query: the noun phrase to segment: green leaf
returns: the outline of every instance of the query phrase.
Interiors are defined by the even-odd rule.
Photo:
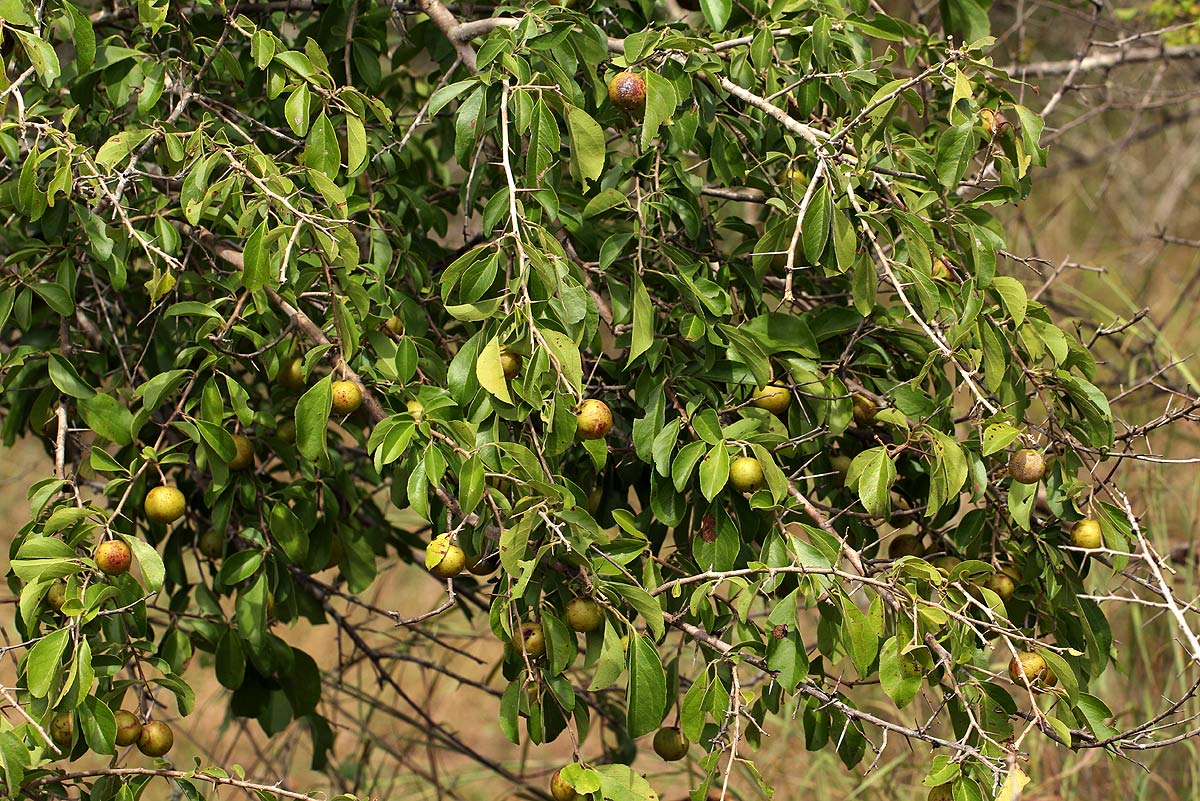
[[[900,640],[896,637],[892,637],[884,644],[879,654],[879,674],[881,687],[899,708],[903,708],[909,704],[919,691],[923,681],[921,673],[912,658],[900,652]]]
[[[35,25],[35,21],[26,8],[23,0],[0,0],[0,20],[11,25],[26,26],[31,26]],[[10,787],[15,786],[10,783]]]
[[[217,678],[221,685],[229,689],[236,690],[244,683],[246,660],[240,637],[234,629],[231,627],[226,629],[218,642],[216,651],[215,670]]]
[[[855,488],[867,512],[873,516],[886,517],[890,508],[890,488],[896,477],[896,469],[884,446],[878,446],[859,453],[851,463],[847,473],[846,484]]]
[[[983,440],[982,455],[987,456],[1004,450],[1020,436],[1020,430],[1007,423],[997,423],[989,426],[984,431]]]
[[[42,82],[48,86],[59,77],[61,70],[59,59],[52,45],[30,32],[15,28],[8,28],[19,39],[26,54]]]
[[[732,10],[732,0],[701,0],[701,9],[706,21],[715,32],[721,32],[728,21]]]
[[[631,629],[629,633],[629,649],[628,662],[629,678],[626,701],[628,734],[635,739],[657,729],[664,718],[666,703],[666,676],[657,651],[651,640]]]
[[[654,314],[651,299],[640,276],[635,273],[632,285],[633,300],[632,305],[633,326],[631,343],[626,363],[631,364],[639,356],[649,350],[654,340]]]
[[[829,237],[832,211],[832,200],[827,182],[823,179],[820,186],[816,188],[805,211],[801,226],[801,242],[805,257],[810,264],[818,263]]]
[[[96,155],[95,160],[98,165],[107,169],[113,168],[117,163],[124,162],[133,150],[149,137],[154,132],[150,129],[137,129],[122,131],[109,138],[99,149]]]
[[[72,30],[75,52],[77,74],[82,75],[89,72],[94,61],[96,52],[96,39],[94,29],[89,17],[77,8],[73,3],[65,2],[63,4],[71,19]],[[18,0],[7,0],[5,1],[20,5]]]
[[[724,442],[719,442],[711,448],[700,465],[700,482],[702,494],[707,501],[712,502],[725,486],[729,477],[730,459],[727,448]]]
[[[33,645],[25,658],[25,671],[28,690],[34,698],[42,698],[47,695],[54,680],[63,676],[62,657],[69,640],[70,628],[62,628],[50,633]]]
[[[966,171],[975,148],[975,137],[973,121],[967,121],[943,131],[937,140],[936,171],[937,177],[942,186],[951,189],[957,187]]]
[[[574,390],[577,396],[582,396],[583,392],[582,387],[583,382],[582,361],[578,346],[571,338],[557,331],[549,329],[540,329],[539,334],[548,347],[561,373]]]
[[[133,415],[117,399],[105,394],[98,394],[80,401],[78,408],[83,419],[90,429],[100,436],[120,445],[128,445],[132,440]]]
[[[78,399],[87,399],[97,394],[79,375],[72,364],[58,354],[49,353],[48,370],[51,380],[59,390],[65,394]]]
[[[297,403],[295,414],[297,448],[302,455],[311,461],[316,461],[326,456],[326,430],[332,403],[332,375],[327,375],[303,394]]]
[[[767,663],[769,668],[778,673],[777,679],[783,688],[789,692],[794,692],[801,682],[809,675],[809,660],[799,633],[793,630],[781,637],[776,637],[772,634],[767,644]]]
[[[96,753],[110,755],[115,753],[115,745],[116,725],[114,712],[98,698],[89,694],[83,700],[83,705],[77,708],[79,729],[90,749]]]
[[[309,130],[310,120],[311,95],[307,83],[300,83],[290,95],[284,106],[285,119],[294,134],[299,137],[305,136]]]
[[[498,337],[493,337],[483,348],[476,359],[475,368],[476,377],[480,385],[497,399],[507,404],[513,403],[509,390],[507,380],[504,375],[501,359],[501,344]]]
[[[163,561],[155,548],[147,542],[134,536],[127,536],[120,538],[129,545],[140,568],[143,577],[146,590],[153,593],[161,590],[165,577],[165,569]]]
[[[641,134],[641,147],[645,150],[651,149],[660,127],[666,121],[672,117],[675,112],[678,102],[676,91],[672,81],[655,71],[650,70],[643,73],[646,84],[647,96]]]
[[[625,648],[620,635],[612,621],[608,620],[605,624],[600,656],[588,690],[595,691],[606,689],[616,683],[624,671],[626,659]]]
[[[255,229],[247,239],[243,254],[243,261],[242,284],[249,292],[257,292],[267,283],[269,271],[269,253],[265,241],[267,226],[265,218]]]
[[[573,105],[567,105],[567,121],[572,144],[572,159],[585,190],[592,181],[599,177],[603,169],[605,159],[606,147],[603,131],[597,122],[586,112]]]

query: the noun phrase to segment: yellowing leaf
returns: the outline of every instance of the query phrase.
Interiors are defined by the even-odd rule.
[[[503,371],[501,360],[500,343],[498,337],[493,337],[484,347],[476,360],[475,369],[477,379],[482,387],[499,400],[512,405],[512,400]]]
[[[1014,767],[1009,773],[1001,790],[997,797],[997,801],[1017,801],[1021,796],[1022,790],[1030,781],[1029,777],[1019,768]]]

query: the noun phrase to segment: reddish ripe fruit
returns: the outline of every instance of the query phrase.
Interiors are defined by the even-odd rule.
[[[110,576],[116,576],[126,573],[130,569],[132,554],[130,547],[124,542],[120,540],[110,540],[102,543],[97,547],[94,556],[94,560],[101,571]]]
[[[354,412],[360,407],[362,400],[362,390],[354,381],[342,380],[333,382],[331,386],[332,400],[332,412],[338,415],[346,415]]]
[[[608,85],[608,93],[610,101],[619,108],[632,114],[639,115],[645,111],[647,93],[645,80],[632,72],[624,71],[613,77]]]
[[[613,421],[611,410],[604,402],[594,399],[588,399],[583,401],[577,409],[576,417],[577,425],[577,436],[583,440],[594,440],[604,438],[612,427]]]
[[[148,721],[141,729],[137,743],[138,749],[147,756],[158,757],[165,755],[172,748],[174,740],[173,731],[166,723],[159,721]]]
[[[116,723],[116,732],[115,741],[116,745],[123,747],[129,746],[137,742],[141,734],[142,726],[134,714],[125,710],[119,710],[114,715]]]

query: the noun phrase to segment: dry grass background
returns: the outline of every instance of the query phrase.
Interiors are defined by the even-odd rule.
[[[1116,110],[1089,118],[1083,103],[1062,115],[1087,122],[1067,127],[1053,145],[1050,177],[1036,178],[1033,196],[1013,217],[1012,252],[1105,267],[1104,273],[1071,272],[1048,295],[1066,314],[1106,321],[1148,308],[1159,335],[1151,346],[1183,359],[1200,348],[1196,319],[1200,304],[1200,249],[1164,246],[1156,237],[1161,231],[1195,239],[1200,231],[1200,150],[1195,147],[1200,127],[1193,119],[1136,140],[1131,134],[1149,121],[1138,112]],[[266,740],[256,724],[227,718],[227,692],[215,684],[208,655],[198,654],[186,674],[197,694],[196,712],[176,722],[176,764],[239,762],[256,780],[281,780],[292,790],[359,788],[373,797],[494,801],[512,796],[513,787],[462,756],[437,749],[421,725],[409,726],[375,713],[351,693],[328,693],[327,715],[339,730],[341,748],[358,748],[362,730],[372,733],[364,750],[346,754],[334,780],[306,769],[310,756],[307,735]],[[1200,797],[1200,755],[1195,741],[1134,756],[1141,764],[1093,751],[1069,754],[1035,733],[1022,744],[1030,755],[1028,801],[1087,798],[1157,798],[1179,801]],[[831,752],[806,752],[799,723],[783,716],[768,723],[768,737],[753,759],[780,798],[889,800],[925,797],[919,782],[929,758],[928,749],[893,740],[869,771],[846,772]],[[411,662],[395,661],[393,676],[418,704],[483,754],[526,776],[544,776],[570,757],[569,740],[540,748],[512,747],[497,730],[497,699]],[[1125,722],[1146,719],[1190,682],[1168,621],[1136,606],[1119,612],[1114,622],[1122,669],[1108,672],[1097,691]],[[1127,474],[1159,548],[1195,545],[1200,502],[1200,474],[1194,465],[1138,466]],[[474,660],[425,640],[410,648],[404,657],[432,662],[494,688],[503,687],[494,672],[500,649],[486,631],[486,621],[448,614],[433,628],[444,640],[462,647]],[[42,442],[24,441],[0,453],[0,544],[6,545],[28,517],[25,487],[52,470]],[[442,588],[414,566],[394,565],[364,594],[372,604],[408,616],[430,609],[441,601]],[[670,801],[686,796],[692,760],[664,768],[644,742],[635,766],[651,774],[661,797]],[[316,629],[299,623],[286,637],[330,669],[342,655],[332,625]],[[1162,454],[1200,457],[1200,429],[1187,423],[1172,428],[1171,440],[1152,443]],[[403,707],[392,692],[380,689],[365,661],[342,674],[342,681],[370,698]],[[1162,399],[1138,397],[1116,408],[1127,419],[1142,420],[1161,412]],[[392,651],[405,646],[379,623],[369,638],[373,646]],[[1178,588],[1188,598],[1197,594],[1194,566],[1179,565]],[[753,781],[735,773],[732,789],[745,799],[759,796]],[[1089,166],[1068,171],[1058,166],[1091,154],[1108,154]],[[1165,88],[1189,81],[1193,67],[1173,67]],[[1109,353],[1113,361],[1144,359],[1134,346]],[[12,604],[0,605],[0,623],[11,636]],[[5,661],[0,680],[12,684],[13,662]],[[1147,84],[1125,73],[1126,85],[1143,89]],[[599,752],[594,733],[584,752]],[[444,786],[444,797],[429,780],[435,775]],[[882,711],[890,704],[881,692],[876,702]],[[1200,715],[1200,703],[1191,702],[1188,712]],[[1022,273],[1034,287],[1040,276]],[[124,761],[141,765],[137,752]]]

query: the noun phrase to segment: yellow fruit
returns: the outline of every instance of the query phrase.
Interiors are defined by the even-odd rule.
[[[218,559],[222,557],[224,553],[226,544],[226,540],[225,536],[213,529],[209,529],[200,535],[197,544],[198,549],[202,555],[209,559]]]
[[[1075,523],[1071,530],[1071,540],[1073,545],[1080,548],[1093,549],[1100,548],[1103,544],[1102,530],[1098,521],[1094,519],[1086,518]]]
[[[391,333],[398,336],[403,334],[404,330],[404,324],[402,319],[398,316],[394,314],[386,320],[384,324],[385,328]]]
[[[503,350],[500,356],[501,364],[503,373],[506,379],[510,380],[515,378],[519,374],[523,364],[523,357],[519,353]]]
[[[1039,452],[1031,449],[1022,449],[1013,453],[1009,460],[1008,469],[1010,475],[1015,482],[1028,485],[1037,484],[1045,475],[1045,460]]]
[[[186,506],[185,497],[180,490],[172,486],[163,485],[152,489],[148,492],[144,501],[144,511],[147,517],[152,523],[169,524],[180,518],[184,513]]]
[[[116,734],[115,741],[118,746],[125,747],[133,744],[138,741],[142,728],[141,724],[133,713],[125,710],[118,710],[114,715],[116,722]]]
[[[940,280],[945,280],[950,278],[952,274],[948,265],[942,258],[935,258],[932,264],[932,278]]]
[[[870,398],[858,393],[852,394],[853,417],[854,421],[860,426],[865,427],[872,427],[875,423],[878,409],[876,405]]]
[[[461,573],[465,566],[465,555],[461,548],[454,544],[449,535],[444,534],[437,537],[427,546],[425,554],[425,564],[428,570],[435,575],[442,578],[451,578]]]
[[[600,606],[593,600],[585,598],[574,598],[566,605],[565,616],[567,626],[574,631],[586,633],[597,630],[602,624],[604,620],[604,615]]]
[[[227,462],[227,467],[231,470],[237,471],[244,470],[253,466],[255,457],[253,445],[250,439],[245,436],[235,433],[232,437],[236,450],[235,456]]]
[[[173,731],[166,723],[159,721],[148,721],[141,729],[137,743],[138,749],[147,756],[158,757],[165,755],[172,748],[174,740]]]
[[[689,748],[689,743],[682,735],[678,728],[670,728],[664,727],[657,731],[653,740],[653,748],[656,754],[665,761],[671,762],[683,759],[686,755]]]
[[[596,399],[586,399],[576,409],[577,437],[582,440],[595,440],[604,438],[612,427],[613,421],[611,410],[604,402]]]
[[[131,568],[132,554],[130,547],[123,541],[114,539],[103,542],[95,549],[94,560],[101,571],[107,575],[114,576],[124,574]]]
[[[762,467],[758,460],[753,457],[739,457],[733,461],[730,467],[729,478],[730,482],[734,488],[741,492],[753,492],[762,486],[764,478]]]
[[[577,794],[573,787],[564,780],[561,776],[561,769],[555,771],[550,780],[550,793],[554,801],[575,801]]]
[[[295,391],[299,391],[305,388],[306,382],[303,370],[303,361],[299,358],[293,358],[282,363],[277,378],[278,382],[286,388]]]
[[[998,572],[989,576],[983,581],[982,586],[990,590],[1006,602],[1011,599],[1016,590],[1016,585],[1012,577],[1003,572]]]
[[[66,583],[60,580],[52,583],[45,596],[46,602],[49,607],[55,611],[60,611],[66,600]]]
[[[55,744],[64,749],[70,746],[73,740],[74,728],[74,723],[72,714],[68,711],[63,711],[56,714],[52,720],[49,729],[49,733],[52,740]]]
[[[355,381],[342,380],[332,382],[331,388],[332,400],[332,413],[339,415],[349,415],[358,409],[362,402],[362,390]]]
[[[645,109],[647,93],[646,84],[643,78],[631,72],[625,71],[618,74],[612,78],[608,85],[608,95],[611,102],[620,109],[635,115],[640,115]]]
[[[424,406],[419,400],[414,399],[407,401],[406,406],[407,411],[413,418],[415,423],[419,423],[423,420],[424,414]]]
[[[522,649],[530,658],[538,658],[546,653],[546,642],[541,624],[534,622],[525,622],[521,627],[519,631]]]
[[[1027,679],[1030,684],[1044,683],[1049,681],[1050,671],[1043,657],[1035,652],[1023,652],[1009,662],[1009,674],[1012,681],[1019,686],[1024,686]]]
[[[790,391],[779,383],[773,383],[763,387],[753,389],[750,405],[759,408],[764,409],[776,415],[782,415],[787,409],[792,399]]]
[[[898,559],[905,556],[913,556],[920,557],[924,555],[925,549],[921,535],[903,534],[894,537],[889,545],[888,554],[891,559]]]

